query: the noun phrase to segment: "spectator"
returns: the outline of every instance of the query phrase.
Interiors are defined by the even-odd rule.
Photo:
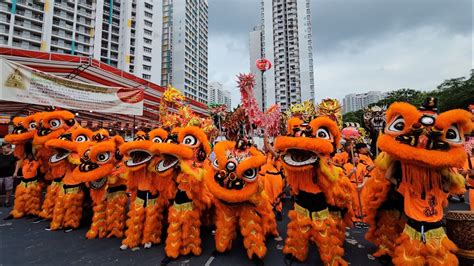
[[[10,144],[3,143],[1,147],[0,160],[0,187],[3,187],[5,191],[5,200],[3,205],[6,207],[11,207],[11,195],[13,188],[13,177],[16,177],[19,168],[15,158],[13,154],[13,150]]]

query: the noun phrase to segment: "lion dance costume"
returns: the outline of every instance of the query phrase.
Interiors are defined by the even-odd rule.
[[[186,255],[192,252],[195,255],[201,255],[201,240],[200,236],[201,216],[203,212],[206,208],[210,207],[212,196],[202,183],[205,175],[204,164],[207,156],[210,152],[210,145],[206,135],[203,130],[196,126],[187,126],[179,129],[177,139],[171,139],[166,143],[153,144],[152,151],[160,154],[166,158],[166,165],[174,165],[179,166],[180,170],[176,178],[178,188],[173,203],[169,208],[168,219],[169,226],[167,232],[168,233],[166,241],[165,252],[167,256],[163,261],[163,263],[176,258],[180,255]]]
[[[303,262],[307,257],[309,241],[315,242],[318,248],[321,259],[325,265],[348,265],[343,259],[344,252],[343,245],[345,234],[341,212],[346,216],[352,216],[352,188],[350,183],[344,176],[342,169],[331,164],[329,156],[334,150],[341,136],[336,122],[327,117],[314,118],[310,123],[304,123],[300,118],[294,117],[288,120],[288,135],[277,137],[275,143],[275,148],[282,152],[282,158],[285,175],[295,197],[294,210],[289,212],[290,221],[288,225],[286,242],[283,251],[291,260],[296,259]],[[337,212],[330,212],[328,207],[336,207],[343,211]]]
[[[127,173],[128,178],[127,189],[132,195],[130,207],[126,223],[127,227],[121,248],[123,250],[128,248],[135,249],[141,244],[146,248],[150,248],[152,244],[157,244],[161,243],[161,235],[163,224],[163,213],[168,205],[168,198],[170,193],[166,193],[167,189],[172,189],[173,185],[166,184],[162,184],[154,170],[154,163],[161,158],[158,154],[152,153],[150,149],[153,143],[162,143],[167,137],[167,132],[161,129],[155,129],[147,133],[140,131],[137,133],[133,141],[124,144],[119,148],[125,157],[125,165],[128,170]]]
[[[38,113],[38,126],[36,134],[34,137],[33,143],[36,155],[40,163],[40,170],[44,175],[45,181],[51,181],[51,184],[47,188],[46,195],[42,205],[42,209],[38,216],[44,219],[51,219],[53,214],[55,204],[55,200],[61,187],[61,181],[65,174],[67,167],[67,163],[62,160],[55,160],[56,158],[53,154],[53,149],[45,144],[50,140],[58,139],[63,133],[76,126],[76,122],[72,113],[64,110],[54,110],[54,111]]]
[[[266,253],[265,238],[268,233],[277,235],[275,218],[270,201],[263,189],[263,183],[259,175],[259,168],[265,164],[266,160],[265,156],[255,148],[247,145],[243,141],[233,142],[228,140],[217,143],[211,156],[212,162],[208,162],[206,166],[207,172],[205,180],[209,190],[213,195],[216,208],[216,232],[215,236],[216,250],[220,252],[225,252],[231,249],[232,243],[236,236],[236,228],[238,224],[249,259],[255,258],[262,260]]]
[[[38,115],[34,114],[26,117],[15,117],[13,120],[14,128],[12,133],[5,136],[5,141],[15,145],[14,155],[21,163],[23,171],[23,176],[20,183],[15,192],[15,199],[13,209],[10,214],[14,218],[20,218],[26,215],[38,215],[41,207],[41,185],[38,181],[37,169],[40,164],[36,161],[25,158],[27,153],[33,154],[31,141],[36,133],[36,123],[35,119]]]
[[[453,253],[456,249],[455,244],[448,239],[442,227],[443,206],[446,206],[448,193],[462,193],[464,189],[464,180],[462,176],[452,171],[452,167],[461,167],[467,158],[463,148],[463,133],[468,132],[472,128],[471,114],[462,110],[452,110],[436,115],[436,100],[430,96],[419,109],[407,103],[394,103],[388,109],[386,115],[387,125],[383,134],[379,137],[378,146],[382,151],[376,161],[376,170],[372,179],[366,184],[367,192],[364,196],[366,202],[369,225],[375,229],[368,232],[369,239],[387,249],[395,265],[458,265],[458,260]],[[403,232],[395,230],[399,228],[396,217],[390,217],[390,211],[383,205],[389,198],[391,183],[403,197],[403,208],[407,219]],[[390,239],[381,237],[390,233]]]
[[[124,170],[122,162],[122,156],[118,149],[124,142],[121,136],[116,136],[110,137],[106,130],[100,130],[94,134],[93,140],[97,142],[90,147],[86,147],[85,151],[80,151],[83,159],[80,165],[74,169],[73,174],[74,178],[86,184],[90,191],[90,195],[93,202],[93,212],[92,223],[86,235],[87,239],[110,237],[114,236],[118,238],[122,238],[125,226],[126,214],[126,206],[128,199],[126,192],[126,180],[124,177]],[[83,154],[87,153],[87,160]]]
[[[69,229],[74,229],[79,227],[82,213],[84,194],[82,182],[73,177],[73,170],[78,166],[83,159],[80,155],[80,151],[88,148],[91,144],[93,133],[91,130],[85,128],[77,127],[59,136],[59,139],[49,140],[45,145],[54,152],[49,161],[53,164],[65,163],[65,172],[64,177],[58,187],[58,190],[54,200],[54,208],[50,225],[50,230]]]

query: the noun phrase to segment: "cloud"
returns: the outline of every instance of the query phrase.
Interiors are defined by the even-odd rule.
[[[401,32],[385,38],[372,42],[368,45],[361,47],[354,53],[350,47],[358,42],[348,42],[339,50],[320,55],[316,70],[316,90],[317,100],[329,97],[342,99],[345,94],[374,90],[387,91],[402,88],[411,88],[421,90],[432,90],[445,79],[468,75],[472,66],[471,57],[471,35],[450,34],[447,29],[426,26]]]
[[[473,5],[471,0],[446,1],[442,0],[310,0],[313,32],[313,48],[316,95],[318,100],[328,97],[342,98],[345,94],[373,90],[380,90],[384,91],[406,87],[425,90],[433,89],[445,79],[468,75],[469,71],[473,66],[473,23],[472,19]],[[248,34],[254,26],[260,24],[260,0],[209,0],[209,81],[219,81],[232,92],[232,99],[234,107],[241,100],[235,86],[235,74],[249,71]]]

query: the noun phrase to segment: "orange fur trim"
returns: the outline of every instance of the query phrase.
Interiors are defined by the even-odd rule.
[[[111,237],[122,238],[124,234],[126,219],[127,219],[126,208],[128,201],[128,196],[124,193],[120,193],[112,196],[108,196],[106,203],[107,204],[106,213],[106,218],[107,230],[108,234],[107,237],[109,238]]]
[[[436,118],[435,125],[436,127],[441,128],[445,130],[449,128],[451,125],[456,124],[460,127],[461,132],[459,132],[461,137],[466,133],[470,133],[473,129],[474,125],[471,121],[472,114],[466,110],[458,109],[454,109],[442,113]]]
[[[152,130],[148,133],[150,141],[154,141],[152,140],[156,137],[158,137],[164,142],[168,135],[167,131],[163,129],[159,128],[157,128]]]
[[[96,202],[93,207],[93,213],[92,222],[90,228],[86,234],[86,238],[90,239],[99,238],[103,238],[105,237],[107,233],[106,228],[106,206],[105,202],[101,201],[100,202]]]
[[[294,137],[280,136],[275,139],[274,147],[278,150],[285,151],[289,149],[298,149],[302,150],[311,151],[318,153],[328,154],[333,151],[333,147],[331,142],[317,138],[299,137]]]
[[[298,117],[293,117],[289,119],[288,118],[287,125],[287,134],[292,134],[293,132],[293,128],[299,127],[303,122],[303,120]]]
[[[201,255],[201,250],[200,227],[201,223],[199,210],[196,208],[184,211],[175,209],[172,205],[169,210],[168,221],[169,226],[167,231],[168,235],[166,240],[165,251],[166,255],[172,258],[176,258],[180,255],[186,255],[191,252],[195,255]]]
[[[150,149],[153,153],[157,153],[165,155],[166,154],[172,155],[177,157],[181,159],[190,159],[192,158],[194,154],[192,149],[185,147],[182,146],[178,144],[170,143],[156,143],[151,146]]]
[[[23,215],[27,215],[29,214],[33,215],[37,215],[40,211],[41,202],[40,201],[42,187],[37,183],[26,187],[22,184],[18,185],[15,192],[15,197],[13,209],[11,213],[15,219],[23,217]]]
[[[81,190],[80,192],[67,194],[60,192],[57,198],[50,227],[53,230],[70,227],[71,228],[79,228],[80,222],[82,215],[82,206],[84,194]]]
[[[127,246],[129,248],[134,248],[138,246],[141,242],[146,215],[146,210],[142,207],[137,205],[133,202],[131,202],[130,207],[128,214],[128,218],[126,222],[127,228],[125,232],[125,237],[122,241],[122,244]]]
[[[240,230],[243,237],[244,246],[246,249],[248,258],[251,259],[255,255],[260,258],[263,258],[265,255],[267,250],[264,242],[265,240],[265,236],[264,231],[261,225],[262,224],[261,219],[257,212],[251,207],[244,207],[240,213],[239,222]]]
[[[377,146],[385,152],[390,154],[396,160],[403,160],[437,168],[452,167],[462,167],[467,158],[463,147],[459,147],[453,146],[447,151],[430,150],[422,149],[403,144],[401,144],[389,135],[383,134],[378,137]]]
[[[59,192],[61,188],[62,184],[57,182],[52,182],[47,188],[46,194],[41,209],[42,209],[39,215],[41,217],[48,220],[52,219],[53,213],[57,199]]]

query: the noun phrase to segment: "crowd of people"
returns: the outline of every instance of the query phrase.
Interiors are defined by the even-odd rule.
[[[337,122],[329,116],[308,117],[300,113],[287,120],[286,132],[274,138],[265,137],[263,148],[255,147],[250,136],[239,135],[235,138],[212,143],[198,121],[191,116],[176,125],[137,132],[132,141],[125,142],[123,138],[104,129],[92,130],[79,126],[72,112],[57,109],[14,118],[14,129],[4,140],[15,145],[14,152],[9,144],[3,144],[0,162],[0,180],[6,191],[5,206],[9,206],[14,177],[21,177],[15,192],[13,208],[7,219],[38,216],[35,222],[49,221],[48,230],[64,230],[68,232],[79,227],[84,208],[91,208],[93,213],[91,223],[86,235],[87,239],[113,237],[122,239],[121,250],[148,248],[163,241],[166,255],[161,264],[166,264],[181,255],[201,255],[201,226],[215,227],[215,248],[220,254],[230,250],[238,232],[242,235],[248,258],[262,264],[266,251],[265,239],[269,236],[278,236],[277,223],[285,214],[282,210],[282,199],[289,195],[294,206],[287,214],[289,219],[283,251],[287,262],[307,260],[309,243],[315,243],[324,265],[347,265],[344,254],[345,227],[369,226],[366,238],[377,246],[376,257],[390,256],[394,265],[457,265],[456,246],[446,235],[441,222],[449,195],[462,195],[466,189],[474,186],[472,147],[465,150],[466,138],[473,130],[472,113],[462,110],[452,110],[438,114],[434,99],[430,98],[419,107],[404,103],[393,103],[385,113],[386,126],[379,136],[375,155],[364,140],[344,136]],[[474,199],[471,191],[470,206],[474,211]],[[167,230],[166,240],[161,239],[162,230]]]

